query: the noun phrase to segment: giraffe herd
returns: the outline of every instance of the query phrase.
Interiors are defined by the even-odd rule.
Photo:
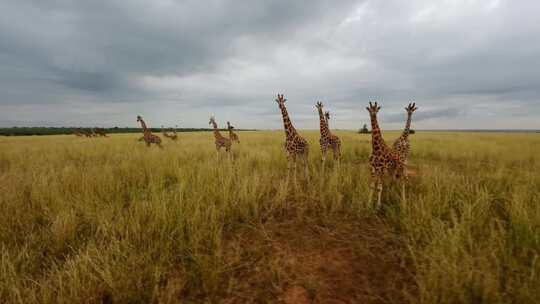
[[[405,199],[405,185],[408,179],[407,170],[407,163],[410,146],[408,138],[413,112],[417,110],[415,102],[410,104],[404,109],[407,111],[407,120],[404,130],[401,135],[390,148],[385,142],[382,136],[377,119],[377,114],[381,107],[376,103],[369,102],[368,110],[372,127],[372,153],[369,160],[371,171],[371,180],[369,197],[369,201],[372,201],[373,191],[377,190],[377,200],[374,207],[380,208],[384,177],[391,176],[401,181],[402,188],[401,195],[403,202]],[[307,158],[309,151],[309,145],[307,141],[297,133],[291,121],[285,106],[285,99],[283,95],[278,95],[276,100],[282,113],[286,138],[285,149],[287,153],[288,164],[288,169],[293,169],[296,177],[296,165],[297,159],[301,159],[307,170]],[[323,103],[319,101],[315,104],[319,114],[320,124],[320,143],[323,165],[328,148],[332,150],[335,160],[339,161],[341,154],[341,142],[338,136],[331,133],[329,126],[330,115],[328,111],[323,113]]]
[[[93,129],[95,128],[92,128],[88,129],[75,129],[73,132],[73,134],[79,137],[86,137],[90,138],[95,137],[107,137],[107,135],[104,129],[99,128]]]
[[[377,102],[369,102],[369,106],[365,108],[369,112],[372,130],[371,135],[372,152],[369,159],[371,178],[369,197],[370,203],[375,190],[377,194],[376,208],[380,208],[384,180],[387,175],[401,182],[401,198],[405,201],[405,186],[408,180],[407,164],[410,147],[409,138],[412,115],[417,108],[415,103],[411,103],[405,108],[407,115],[406,123],[403,132],[390,148],[383,139],[377,119],[377,114],[381,108]],[[306,177],[309,178],[308,164],[309,144],[307,140],[299,134],[293,125],[286,108],[284,94],[278,94],[276,100],[282,115],[285,134],[285,148],[287,160],[287,181],[292,169],[295,183],[296,177],[297,162],[300,161],[306,171]],[[323,111],[323,103],[319,100],[315,105],[319,115],[320,127],[320,146],[322,157],[323,169],[327,153],[330,149],[338,166],[341,156],[341,141],[339,137],[331,132],[329,127],[330,113]],[[227,120],[228,138],[222,135],[214,116],[210,116],[209,123],[212,127],[215,140],[215,146],[218,157],[220,150],[224,148],[229,157],[233,143],[240,143],[238,135],[234,131],[234,126]],[[143,136],[137,140],[145,142],[148,147],[153,144],[163,149],[161,137],[152,133],[141,116],[137,116],[137,121],[142,125]],[[101,130],[92,129],[88,131],[75,130],[74,134],[83,137],[108,136]],[[175,141],[179,138],[174,128],[171,133],[166,131],[162,132],[165,137]]]

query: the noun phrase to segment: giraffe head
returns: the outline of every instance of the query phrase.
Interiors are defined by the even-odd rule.
[[[315,105],[317,109],[322,111],[323,105],[324,104],[320,101],[317,101],[316,105]]]
[[[415,104],[416,103],[409,103],[409,105],[404,109],[406,110],[408,114],[412,114],[414,111],[418,109]]]
[[[209,122],[210,125],[215,124],[215,120],[214,116],[211,116]]]
[[[229,130],[235,129],[233,128],[235,127],[231,125],[229,121],[227,121],[227,125]]]
[[[370,115],[375,116],[377,113],[381,108],[378,104],[377,102],[376,102],[372,104],[372,102],[369,102],[369,107],[366,107],[366,108],[370,114]]]
[[[285,106],[286,99],[285,99],[283,94],[278,94],[277,97],[276,101],[278,104],[280,108],[284,108]]]
[[[137,117],[137,122],[143,121],[142,120],[142,118],[139,114]]]

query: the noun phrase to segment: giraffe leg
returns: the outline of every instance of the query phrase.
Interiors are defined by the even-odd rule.
[[[228,156],[228,160],[230,161],[232,156],[231,148],[230,146],[226,148],[227,156]]]
[[[286,182],[288,185],[289,181],[291,168],[291,164],[290,160],[287,160],[287,169]]]
[[[306,156],[303,157],[303,162],[305,173],[306,178],[308,182],[310,181],[309,166],[308,157]]]
[[[337,164],[336,166],[339,170],[340,164],[341,155],[340,150],[340,146],[338,145],[334,147],[333,148],[333,154],[334,160],[336,163]]]
[[[381,199],[383,187],[382,181],[380,180],[378,180],[377,183],[377,191],[378,193],[377,198],[377,202],[376,209],[379,209],[381,205]]]
[[[325,146],[321,146],[321,157],[323,165],[324,165],[326,159],[327,149]]]
[[[334,156],[335,160],[339,163],[341,159],[341,152],[340,145],[338,145],[334,150]]]
[[[376,188],[377,191],[377,201],[374,205],[375,209],[379,209],[381,202],[382,191],[383,187],[382,178],[376,175],[374,175],[370,184],[369,198],[368,201],[371,206],[372,202],[373,194]]]
[[[402,202],[406,203],[406,184],[405,179],[403,179],[401,185],[401,198]]]
[[[151,143],[147,141],[146,143],[147,147],[150,147],[151,145]]]
[[[296,189],[297,179],[297,166],[296,159],[293,159],[293,184],[295,189]]]
[[[287,155],[287,169],[286,182],[287,188],[290,182],[290,179],[291,171],[293,168],[293,161],[294,161],[292,157],[288,154]]]
[[[376,186],[375,180],[372,177],[372,181],[370,182],[368,198],[368,202],[371,206],[372,202],[372,199],[374,190]]]
[[[408,175],[407,168],[405,165],[403,169],[402,181],[401,198],[403,203],[406,203],[406,186],[408,183]]]

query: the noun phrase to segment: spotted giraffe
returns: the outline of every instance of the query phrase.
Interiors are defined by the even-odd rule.
[[[173,129],[172,132],[172,134],[169,133],[165,130],[164,129],[162,125],[161,130],[162,128],[162,132],[165,137],[171,139],[169,140],[176,141],[178,138],[178,134],[177,136],[176,130]]]
[[[223,146],[225,148],[226,152],[230,152],[232,144],[231,140],[230,139],[223,136],[221,134],[218,127],[214,117],[212,116],[210,119],[209,124],[213,126],[213,131],[215,139],[215,144],[218,154],[220,150]]]
[[[410,103],[405,109],[407,113],[407,119],[405,127],[400,137],[394,142],[393,146],[393,150],[400,155],[400,157],[405,165],[405,170],[408,163],[408,157],[410,149],[410,145],[408,137],[409,136],[410,128],[412,117],[413,112],[417,110],[415,103]]]
[[[84,136],[83,133],[81,133],[79,129],[75,129],[73,133],[75,135],[79,137],[83,137]]]
[[[229,137],[232,142],[235,142],[240,143],[238,135],[233,131],[234,127],[234,126],[231,125],[229,121],[227,121],[227,125],[229,133]]]
[[[397,178],[401,178],[404,172],[404,165],[399,155],[386,145],[381,133],[377,120],[377,113],[381,108],[376,101],[373,105],[370,101],[369,106],[366,108],[370,114],[372,129],[372,153],[370,157],[371,173],[371,179],[372,179],[370,187],[369,200],[371,202],[373,191],[375,188],[377,191],[377,201],[376,208],[379,208],[381,201],[381,197],[383,186],[383,179],[385,175],[392,175]],[[405,200],[405,185],[403,181],[402,186],[402,199]]]
[[[338,136],[332,134],[329,128],[329,122],[330,116],[329,112],[323,113],[323,105],[321,101],[316,102],[316,107],[318,111],[320,120],[320,134],[321,132],[320,143],[323,163],[325,160],[327,151],[329,148],[333,150],[334,159],[339,160],[341,153],[341,142]]]
[[[140,122],[141,126],[143,130],[143,138],[146,143],[147,147],[150,147],[152,143],[157,145],[158,147],[163,148],[161,145],[161,139],[159,136],[152,134],[150,130],[147,127],[144,121],[141,116],[137,116],[137,122]]]
[[[309,152],[309,145],[307,141],[302,137],[298,134],[291,121],[288,114],[285,104],[286,100],[283,95],[278,94],[276,101],[281,111],[283,120],[286,137],[285,145],[285,149],[287,153],[288,164],[288,168],[287,177],[289,176],[289,172],[292,165],[293,173],[296,178],[296,162],[299,157],[304,163],[304,165],[306,172],[306,176],[308,176],[308,164],[307,164]]]
[[[172,128],[172,133],[169,138],[174,141],[177,141],[178,139],[178,135],[176,130],[178,127],[178,126],[177,124],[173,130]]]
[[[108,137],[104,129],[100,128],[97,129],[93,132],[97,135],[95,136]]]

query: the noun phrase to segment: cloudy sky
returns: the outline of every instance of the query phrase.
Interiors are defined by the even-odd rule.
[[[96,0],[90,1],[48,0],[0,0],[0,126],[136,126],[136,116],[141,115],[154,127],[164,126],[208,127],[208,117],[213,114],[222,126],[228,119],[239,128],[281,128],[281,115],[274,100],[277,93],[285,93],[290,114],[297,128],[319,128],[315,102],[320,99],[333,114],[332,128],[356,129],[369,119],[365,106],[370,99],[382,103],[380,118],[383,129],[400,129],[405,115],[403,107],[412,99],[420,106],[412,126],[419,129],[472,128],[540,128],[540,0],[369,1],[254,1]]]

